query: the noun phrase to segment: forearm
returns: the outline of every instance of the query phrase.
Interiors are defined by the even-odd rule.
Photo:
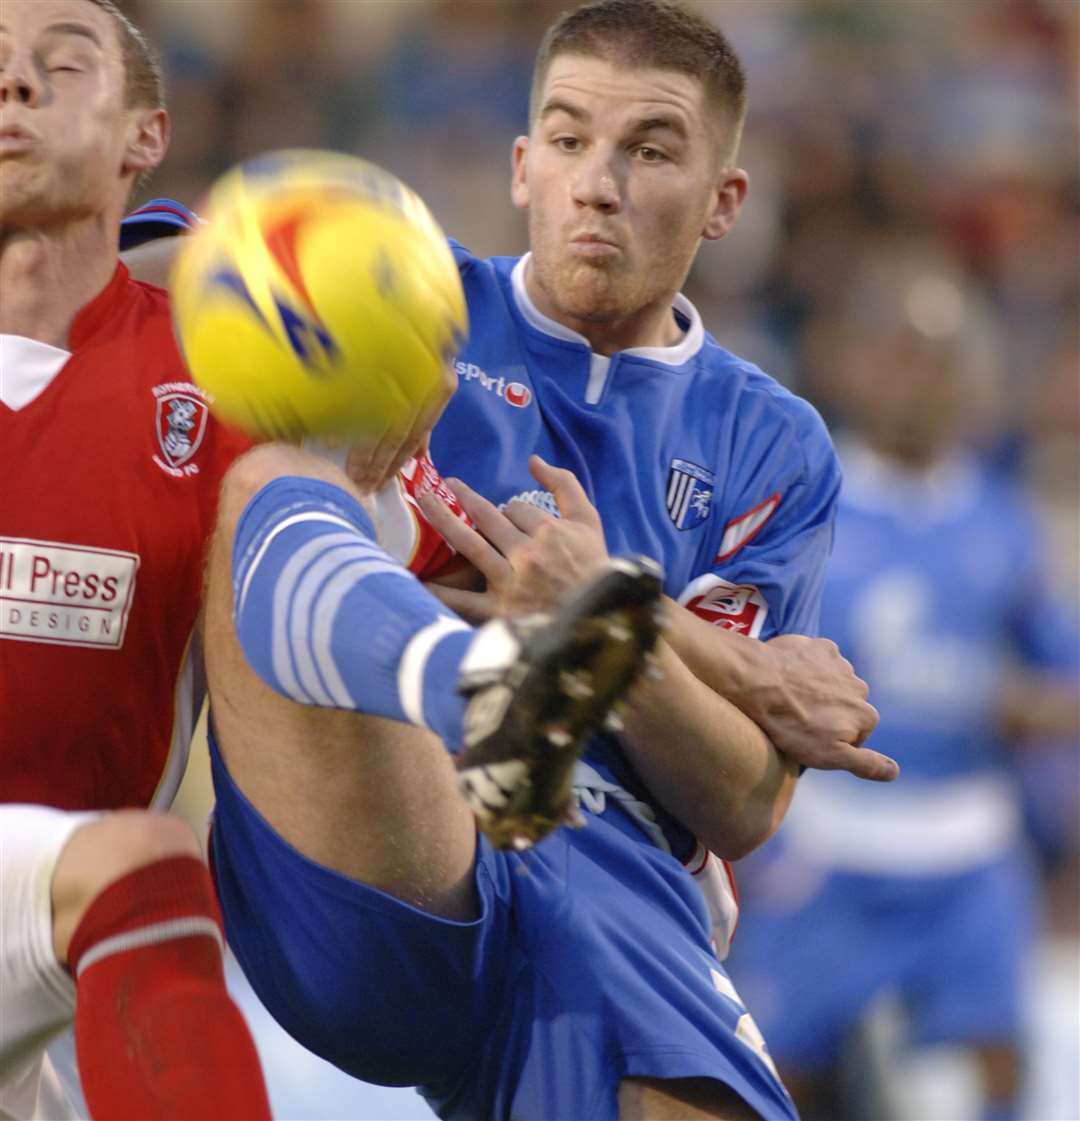
[[[1080,731],[1080,695],[1076,681],[1056,672],[1016,666],[1003,681],[998,700],[999,717],[1002,727],[1008,736],[1017,741],[1052,738],[1075,739]]]
[[[756,684],[759,688],[772,672],[768,653],[758,640],[707,622],[673,601],[667,600],[671,622],[665,636],[672,649],[691,673],[713,691],[745,712],[748,706],[745,699]]]
[[[658,649],[660,678],[639,683],[632,695],[622,740],[628,758],[656,800],[713,851],[725,859],[738,859],[765,841],[779,825],[790,804],[798,768],[775,749],[758,726],[691,673],[669,644],[662,641]]]

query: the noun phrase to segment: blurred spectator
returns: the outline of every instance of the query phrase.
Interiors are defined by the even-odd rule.
[[[1077,635],[1069,606],[1053,593],[1031,503],[981,465],[971,450],[973,405],[1002,383],[983,377],[996,349],[969,285],[923,242],[888,240],[860,260],[831,340],[829,400],[850,431],[839,447],[845,472],[834,553],[823,598],[821,632],[835,639],[865,679],[882,716],[874,746],[900,761],[903,779],[891,788],[858,785],[826,773],[806,774],[780,836],[756,860],[757,873],[743,884],[743,918],[728,968],[755,1014],[804,1121],[864,1116],[865,1104],[837,1101],[840,1062],[879,997],[897,992],[907,1015],[911,1045],[959,1043],[973,1048],[981,1074],[982,1119],[997,1121],[1019,1118],[1026,977],[1039,915],[1032,864],[1021,835],[1021,797],[1007,748],[1041,737],[1078,738]]]

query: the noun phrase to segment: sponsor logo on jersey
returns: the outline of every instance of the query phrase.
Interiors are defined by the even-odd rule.
[[[678,602],[709,623],[752,637],[758,637],[767,616],[768,605],[760,591],[752,585],[737,585],[710,573],[700,577],[690,583],[679,598]]]
[[[133,596],[139,557],[133,553],[54,542],[0,537],[0,638],[65,645],[118,648],[122,645]]]
[[[482,369],[474,363],[467,363],[459,360],[454,363],[455,370],[461,382],[467,383],[474,382],[515,408],[527,408],[533,400],[533,391],[523,383],[516,381],[508,381],[502,376],[495,378],[490,376]]]
[[[209,418],[208,405],[200,390],[189,382],[159,384],[153,390],[156,401],[155,427],[160,454],[153,457],[156,464],[171,475],[178,476],[198,474],[198,465],[191,461],[200,447],[205,434]]]
[[[671,462],[668,474],[666,504],[669,515],[676,528],[682,530],[692,529],[707,519],[711,508],[715,478],[714,474],[699,465],[676,457]]]
[[[749,542],[758,534],[776,510],[781,500],[781,496],[778,492],[757,505],[745,514],[727,523],[719,550],[713,563],[718,564],[728,559]]]

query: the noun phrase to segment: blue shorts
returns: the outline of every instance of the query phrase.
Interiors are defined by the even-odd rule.
[[[1014,852],[974,871],[933,877],[887,877],[836,872],[826,872],[812,897],[794,908],[755,899],[753,891],[744,887],[739,930],[726,965],[752,1007],[780,1067],[812,1073],[833,1064],[876,998],[887,991],[898,993],[910,1018],[910,1034],[914,1043],[1007,1043],[1016,1040],[1021,1032],[1023,971],[1034,937],[1032,877],[1025,858]]]
[[[678,861],[658,848],[613,804],[580,830],[563,829],[527,854],[495,852],[481,837],[474,871],[481,916],[464,924],[436,917],[307,859],[278,835],[239,791],[210,738],[216,801],[211,856],[230,944],[260,999],[296,1040],[351,1075],[380,1084],[418,1085],[441,1118],[531,1121],[577,1118],[617,1120],[617,1088],[624,1077],[709,1077],[727,1084],[767,1121],[796,1121],[797,1114],[761,1048],[753,1023],[709,947],[710,924],[701,892]]]

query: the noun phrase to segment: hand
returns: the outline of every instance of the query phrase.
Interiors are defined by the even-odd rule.
[[[781,635],[761,645],[765,660],[765,672],[755,675],[757,681],[737,703],[763,729],[778,750],[805,767],[826,770],[845,770],[862,779],[884,782],[895,780],[900,770],[895,760],[862,745],[878,723],[879,713],[867,702],[868,688],[832,641],[796,635]]]
[[[462,611],[473,619],[481,609],[491,614],[519,614],[556,609],[581,587],[608,558],[600,518],[573,473],[550,465],[536,455],[528,463],[534,478],[553,495],[560,514],[559,518],[524,501],[511,501],[502,511],[458,479],[446,480],[476,527],[475,531],[450,515],[439,502],[428,496],[420,496],[420,508],[451,545],[483,574],[487,582],[486,602],[471,593],[467,604],[462,600]]]

